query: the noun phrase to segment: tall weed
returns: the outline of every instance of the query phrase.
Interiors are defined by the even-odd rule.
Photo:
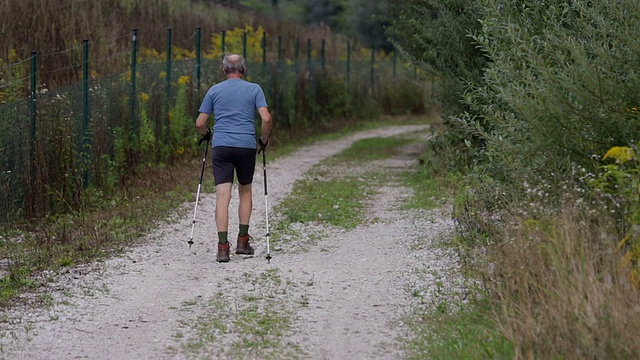
[[[632,147],[613,147],[604,155],[603,159],[611,158],[615,161],[603,166],[599,175],[591,183],[595,189],[603,194],[608,201],[608,206],[612,209],[611,213],[618,236],[618,248],[624,254],[620,260],[619,266],[629,271],[630,280],[635,286],[640,286],[640,163],[637,157],[638,146]]]
[[[516,358],[609,358],[626,359],[640,357],[640,344],[637,340],[637,332],[640,327],[640,310],[636,304],[640,289],[629,281],[628,270],[619,268],[619,255],[606,231],[610,226],[608,219],[599,213],[589,214],[568,205],[554,217],[538,221],[522,219],[518,225],[503,232],[500,246],[489,247],[486,258],[488,266],[482,272],[487,289],[495,304],[495,325],[500,331],[515,347]]]

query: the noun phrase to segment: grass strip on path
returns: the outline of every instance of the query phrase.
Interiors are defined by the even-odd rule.
[[[167,352],[172,355],[183,354],[190,358],[251,358],[268,359],[272,358],[303,359],[306,354],[300,346],[285,341],[293,333],[292,318],[297,308],[306,305],[297,299],[302,298],[296,289],[301,287],[282,276],[278,269],[271,269],[255,274],[245,273],[233,279],[227,278],[223,282],[236,282],[239,291],[221,292],[209,299],[197,298],[183,303],[180,309],[187,319],[183,320],[174,336],[175,344],[168,347]],[[189,318],[190,313],[202,314],[193,320]]]

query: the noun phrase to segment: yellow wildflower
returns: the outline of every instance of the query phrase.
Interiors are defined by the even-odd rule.
[[[612,158],[616,160],[617,162],[622,163],[635,159],[635,154],[633,149],[629,147],[624,147],[617,146],[613,147],[604,155],[602,159]]]

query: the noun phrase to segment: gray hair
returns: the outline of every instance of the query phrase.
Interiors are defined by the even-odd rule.
[[[231,54],[224,57],[223,62],[223,68],[226,74],[233,73],[239,73],[244,75],[246,72],[246,63],[244,57],[240,55],[235,54]]]

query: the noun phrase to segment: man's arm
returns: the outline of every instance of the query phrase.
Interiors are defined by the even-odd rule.
[[[207,123],[209,118],[210,114],[204,113],[200,113],[196,120],[196,127],[198,131],[201,135],[205,135],[208,131]]]
[[[260,107],[258,111],[262,121],[261,124],[261,137],[265,145],[269,140],[272,127],[272,117],[267,107]]]

